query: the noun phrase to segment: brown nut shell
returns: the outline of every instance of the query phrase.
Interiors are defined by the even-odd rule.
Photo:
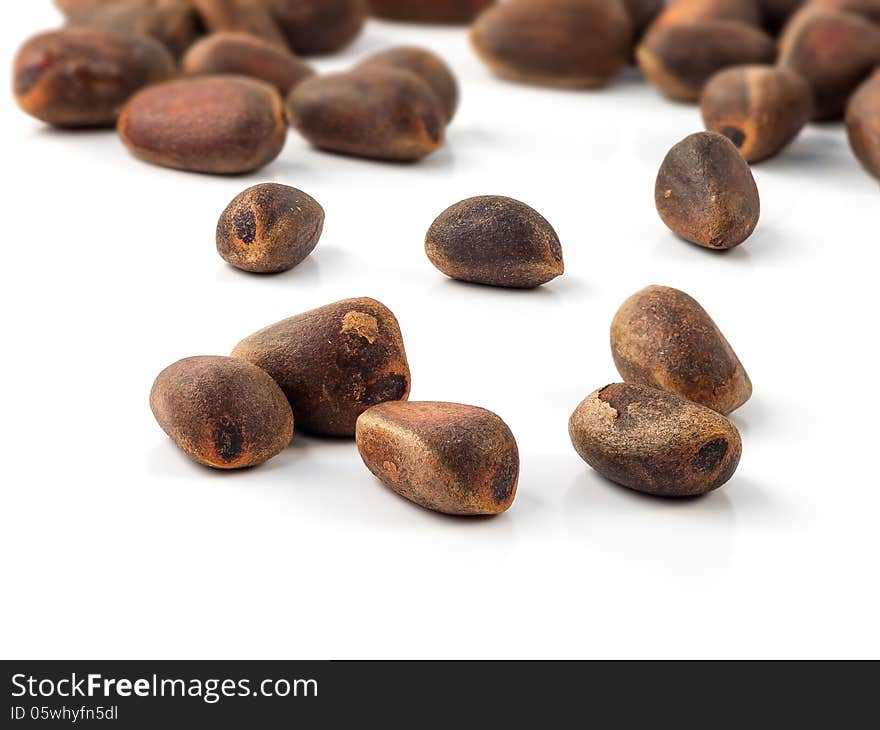
[[[342,49],[354,40],[362,31],[368,14],[366,0],[267,0],[275,19],[285,36],[290,47],[297,53],[305,55],[333,53]]]
[[[459,91],[458,83],[450,68],[442,58],[430,50],[411,46],[402,46],[389,49],[370,56],[360,64],[359,68],[384,67],[413,73],[421,78],[437,96],[444,110],[447,124],[451,121],[458,107]]]
[[[228,74],[248,76],[270,83],[284,96],[298,83],[315,73],[311,67],[285,49],[249,34],[234,32],[220,32],[208,36],[192,46],[182,60],[182,73],[187,76],[221,75]]]
[[[234,198],[219,219],[216,237],[218,251],[223,259],[237,268],[254,273],[273,273],[291,269],[303,261],[314,249],[322,233],[325,215],[322,207],[310,196],[295,188],[280,184],[264,183],[247,189]]]
[[[370,9],[374,16],[392,20],[426,23],[453,24],[465,24],[470,22],[485,9],[495,4],[495,0],[369,0]]]
[[[410,390],[410,372],[398,323],[391,310],[369,297],[341,301],[282,321],[249,336],[235,347],[233,356],[252,362],[270,374],[286,394],[296,415],[298,427],[313,433],[336,436],[354,436],[357,418],[368,408],[387,401],[406,400]]]
[[[393,402],[372,407],[358,418],[356,433],[357,446],[364,463],[381,482],[403,497],[425,508],[446,514],[462,516],[495,515],[506,511],[514,502],[519,472],[519,458],[517,445],[513,435],[503,420],[490,411],[473,406],[450,403],[415,402]]]
[[[625,382],[646,385],[672,393],[705,406],[726,415],[744,404],[752,395],[752,384],[739,359],[715,323],[699,303],[684,292],[669,287],[650,286],[629,297],[618,310],[611,325],[611,348],[616,368]]]
[[[348,73],[313,77],[296,86],[288,97],[287,108],[290,123],[312,144],[325,150],[355,156],[396,161],[413,161],[432,153],[442,146],[445,136],[445,113],[437,96],[424,81],[412,73],[389,68],[361,68]]]
[[[568,88],[594,88],[606,84],[630,62],[632,50],[632,23],[621,0],[511,0],[487,10],[472,26],[471,36],[472,44],[483,61],[499,76],[520,82]]]
[[[848,137],[852,150],[868,172],[880,179],[880,70],[878,70],[856,90],[850,99],[846,112],[846,124]]]
[[[797,73],[781,67],[753,65],[733,67],[722,71],[712,77],[704,88],[701,97],[701,111],[706,129],[722,134],[730,139],[748,162],[755,163],[772,157],[793,141],[810,119],[813,109],[811,87]]]
[[[664,497],[687,497],[705,494],[725,484],[736,470],[742,451],[741,437],[731,422],[715,411],[672,394],[642,385],[620,383],[609,385],[592,393],[576,408],[569,421],[569,434],[576,451],[587,463],[604,477],[633,490]]]
[[[840,12],[850,13],[861,17],[875,24],[880,24],[880,0],[809,0],[806,4],[810,10],[814,10]]]
[[[142,87],[173,77],[176,72],[175,63],[167,49],[154,39],[148,37],[87,28],[67,28],[39,34],[26,41],[16,54],[13,71],[13,90],[18,105],[27,113],[49,124],[63,127],[112,126],[126,100]]]
[[[750,168],[731,141],[725,136],[711,132],[701,132],[689,136],[677,144],[669,151],[660,168],[655,187],[655,203],[662,220],[674,232],[686,240],[711,249],[728,249],[739,245],[749,237],[757,225],[760,215],[760,198]]]
[[[461,201],[448,208],[438,216],[427,233],[425,245],[426,253],[432,264],[446,275],[458,280],[503,287],[533,288],[564,274],[562,249],[558,236],[548,221],[531,207],[519,201],[503,196],[478,196]]]
[[[201,18],[202,22],[209,33],[228,31],[236,31],[251,34],[272,43],[286,47],[286,40],[280,28],[271,13],[267,0],[191,0]]]
[[[761,27],[761,12],[756,0],[673,0],[666,4],[665,8],[659,14],[651,26],[650,30],[674,25],[689,24],[710,21],[731,21],[756,27]]]
[[[253,171],[273,161],[281,151],[286,140],[286,124],[281,98],[275,88],[263,82],[239,76],[215,76],[177,80],[157,85],[144,90],[131,99],[120,114],[118,125],[119,136],[133,154],[144,161],[177,169],[216,174],[237,174]]]
[[[265,372],[247,362],[228,357],[201,356],[184,359],[163,370],[154,383],[150,396],[150,405],[157,422],[178,447],[192,459],[206,466],[224,470],[244,468],[261,464],[285,450],[293,435],[294,423],[292,411],[280,388]]]

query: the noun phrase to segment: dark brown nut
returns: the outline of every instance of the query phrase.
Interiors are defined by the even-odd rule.
[[[705,84],[712,75],[725,68],[736,65],[773,63],[776,51],[774,41],[761,30],[734,21],[707,21],[666,26],[648,32],[636,51],[637,61],[647,80],[669,97],[683,101],[697,101]]]
[[[590,394],[574,412],[569,421],[569,433],[576,451],[587,463],[604,477],[633,490],[664,497],[686,497],[702,495],[720,487],[731,478],[739,463],[742,447],[740,435],[731,422],[719,413],[670,393],[638,384],[611,384]]]
[[[624,5],[631,20],[633,32],[633,40],[638,41],[643,35],[650,25],[664,8],[664,0],[623,0]]]
[[[265,372],[249,363],[229,357],[200,356],[181,360],[162,371],[151,388],[150,405],[156,420],[166,433],[187,456],[206,466],[225,470],[245,468],[261,464],[283,451],[292,439],[294,427],[293,413],[281,389]]]
[[[748,162],[755,163],[773,156],[794,140],[812,116],[812,92],[809,84],[797,74],[785,68],[753,65],[733,67],[720,72],[711,78],[704,88],[701,97],[701,111],[706,129],[722,134],[731,140]]]
[[[760,203],[758,191],[748,165],[728,137],[712,132],[702,132],[688,136],[669,151],[660,168],[655,187],[655,203],[662,220],[674,232],[686,240],[711,249],[727,249],[737,246],[748,238],[756,227],[760,214]]]
[[[880,28],[856,15],[844,13],[830,13],[812,10],[808,6],[798,13],[787,25],[780,38],[779,64],[801,75],[812,87],[814,98],[814,120],[834,120],[842,117],[848,97],[880,62]]]
[[[651,26],[650,30],[673,25],[688,24],[711,21],[732,21],[756,27],[761,27],[761,13],[756,0],[671,0],[660,13]]]
[[[275,88],[266,83],[238,76],[216,76],[171,81],[148,88],[134,96],[123,109],[118,122],[118,133],[123,142],[135,156],[150,163],[188,171],[219,174],[237,174],[253,171],[273,161],[281,151],[286,140],[286,125],[281,98]]]
[[[563,274],[564,268],[561,244],[555,231],[546,219],[526,204],[504,196],[479,196],[464,200],[446,209],[434,222],[427,233],[425,247],[427,255],[433,265],[446,275],[458,280],[490,285],[517,288],[534,288]]]
[[[65,127],[112,126],[126,100],[141,87],[173,77],[176,72],[174,60],[164,46],[151,38],[85,28],[69,28],[40,34],[31,38],[18,50],[14,63],[13,84],[16,101],[25,112],[49,124]]]
[[[775,35],[780,31],[790,18],[808,0],[758,0],[762,15],[763,25],[769,32]]]
[[[271,13],[266,0],[191,0],[199,14],[204,25],[210,33],[225,31],[237,31],[251,34],[278,45],[287,46],[285,37]]]
[[[314,70],[308,65],[285,49],[249,34],[233,32],[220,32],[208,36],[191,47],[182,60],[182,72],[188,76],[235,74],[257,78],[273,85],[285,96],[297,83],[314,74]]]
[[[470,22],[485,9],[495,4],[495,0],[369,0],[371,12],[375,16],[393,20],[427,23],[456,24],[465,24]]]
[[[366,0],[268,0],[275,19],[281,28],[291,48],[297,53],[306,55],[333,53],[348,45],[362,32],[367,16]]]
[[[499,76],[520,82],[568,88],[594,88],[606,84],[630,62],[632,51],[632,28],[630,19],[621,0],[511,0],[494,7],[482,14],[473,25],[471,35],[472,44],[483,61]]]
[[[358,418],[356,433],[357,445],[364,463],[379,480],[398,494],[424,508],[451,515],[463,516],[496,515],[507,510],[514,502],[519,472],[519,458],[517,444],[508,426],[494,413],[479,407],[449,403],[423,402],[393,402],[372,407]]]
[[[369,57],[360,64],[359,68],[383,67],[406,71],[416,74],[433,90],[444,109],[447,123],[451,121],[458,107],[459,91],[457,81],[450,68],[441,57],[429,50],[417,47],[404,46],[392,48]]]
[[[247,189],[234,198],[219,219],[216,237],[218,252],[225,261],[239,269],[255,273],[274,273],[288,270],[298,265],[314,250],[322,233],[325,215],[322,207],[310,196],[295,188],[279,184],[265,183]]]
[[[287,109],[290,122],[307,140],[317,147],[339,153],[369,158],[399,161],[410,161],[420,159],[441,147],[445,137],[445,113],[438,98],[426,83],[412,73],[389,68],[374,68],[339,74],[334,74],[307,79],[293,89],[287,100]]]
[[[410,372],[398,323],[391,311],[379,302],[368,298],[356,298],[342,301],[281,321],[250,336],[236,346],[232,356],[249,361],[267,371],[284,391],[296,415],[298,427],[313,433],[334,436],[354,436],[357,418],[369,408],[387,401],[407,400],[410,389]]]
[[[739,359],[713,320],[698,302],[682,291],[664,286],[648,286],[627,299],[617,312],[611,326],[611,349],[617,369],[625,382],[646,385],[676,394],[726,415],[743,405],[752,395],[752,384]]]
[[[880,179],[880,69],[865,81],[852,96],[847,106],[846,119],[847,132],[850,144],[856,156],[870,173]]]

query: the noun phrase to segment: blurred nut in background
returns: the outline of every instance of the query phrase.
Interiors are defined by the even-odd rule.
[[[471,22],[479,13],[495,3],[495,0],[368,0],[373,15],[387,19],[428,23],[439,23],[462,24]]]
[[[267,0],[275,18],[293,51],[304,55],[333,53],[343,48],[355,39],[363,29],[367,16],[366,0]]]

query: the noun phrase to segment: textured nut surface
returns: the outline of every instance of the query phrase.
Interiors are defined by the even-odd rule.
[[[519,459],[516,441],[504,421],[492,412],[478,407],[449,403],[415,402],[392,402],[370,408],[357,421],[357,445],[366,467],[387,486],[402,496],[425,508],[452,515],[494,515],[506,511],[514,501],[519,473]]]
[[[851,98],[847,107],[846,118],[847,131],[850,144],[856,156],[870,173],[880,179],[880,71],[876,71],[867,81],[862,84]]]
[[[737,66],[720,72],[711,78],[704,88],[701,97],[701,113],[707,130],[722,134],[730,139],[748,162],[757,162],[772,157],[795,139],[812,115],[812,92],[809,84],[797,74],[785,68],[769,66]]]
[[[289,444],[293,435],[294,421],[290,407],[279,386],[262,370],[246,362],[227,357],[200,356],[184,359],[168,367],[159,374],[152,388],[150,399],[151,408],[158,423],[167,434],[190,458],[204,465],[219,469],[237,469],[258,465],[277,455]]]
[[[416,74],[428,85],[438,98],[445,112],[446,123],[450,122],[454,116],[458,106],[459,94],[458,83],[450,68],[442,58],[430,50],[411,46],[401,46],[382,51],[368,58],[360,64],[360,68],[368,68],[377,66],[391,68]]]
[[[219,32],[206,37],[191,47],[182,60],[182,72],[188,76],[219,75],[229,74],[249,76],[270,83],[284,96],[298,83],[315,73],[311,67],[285,49],[249,34],[234,32]]]
[[[710,21],[732,21],[756,27],[761,27],[761,12],[756,0],[671,0],[659,14],[652,25],[651,30],[674,25],[689,24]]]
[[[425,247],[427,255],[434,266],[451,278],[488,285],[521,288],[534,288],[563,274],[564,268],[561,244],[555,231],[546,219],[531,207],[519,201],[503,196],[479,196],[461,201],[448,208],[438,216],[427,233]]]
[[[368,0],[373,15],[387,19],[429,23],[441,23],[458,24],[469,23],[482,11],[494,4],[496,0]]]
[[[174,61],[167,49],[152,38],[89,28],[69,28],[39,34],[26,41],[16,54],[13,71],[13,87],[16,101],[25,112],[47,123],[57,126],[110,126],[115,123],[120,109],[129,97],[140,88],[172,77],[176,71]]]
[[[211,33],[226,31],[237,31],[247,33],[282,46],[286,46],[286,39],[270,11],[267,0],[191,0],[199,14],[206,29]]]
[[[638,64],[648,81],[670,98],[686,101],[698,101],[704,85],[716,72],[734,65],[773,63],[776,53],[775,41],[759,29],[733,21],[703,21],[693,23],[669,25],[648,31],[635,53]]]
[[[651,386],[701,404],[726,415],[745,403],[752,395],[752,384],[739,359],[717,326],[700,304],[686,293],[670,287],[650,286],[629,297],[618,310],[611,325],[611,348],[616,368],[625,382]]]
[[[215,76],[177,80],[153,86],[135,95],[123,109],[118,122],[118,131],[122,140],[134,155],[148,162],[173,168],[205,173],[232,174],[248,172],[259,168],[275,159],[284,147],[287,129],[281,98],[275,88],[263,82],[239,76]]]
[[[727,137],[713,132],[702,132],[688,136],[669,151],[660,168],[655,187],[655,203],[662,220],[674,232],[686,240],[711,249],[729,249],[745,241],[755,229],[760,215],[760,201],[758,191],[747,163]]]
[[[569,421],[569,433],[576,451],[589,465],[606,478],[634,490],[664,497],[685,497],[705,494],[725,484],[735,471],[740,459],[742,447],[740,435],[731,422],[719,413],[666,392],[637,384],[613,384],[592,393],[576,408]]]
[[[489,9],[479,17],[472,27],[471,38],[473,46],[486,64],[497,74],[511,80],[542,85],[576,88],[594,88],[605,84],[628,64],[632,51],[632,23],[621,0],[511,0]]]
[[[412,73],[389,68],[370,67],[347,73],[313,77],[297,85],[288,97],[287,108],[291,124],[313,145],[330,151],[356,156],[397,161],[408,161],[420,159],[441,147],[445,137],[445,113],[437,96],[424,81]]]
[[[352,42],[362,31],[367,15],[366,0],[266,0],[289,45],[298,54],[323,54],[336,52]]]
[[[282,321],[251,335],[236,346],[232,356],[252,362],[270,374],[286,394],[296,415],[298,427],[314,433],[338,436],[354,436],[356,420],[367,408],[388,401],[407,399],[410,389],[410,372],[398,323],[391,311],[379,302],[368,298],[355,298],[334,303]]]
[[[218,222],[216,239],[218,251],[223,259],[237,268],[254,273],[273,273],[287,270],[301,263],[315,248],[322,232],[325,217],[323,208],[310,196],[295,188],[280,184],[266,183],[249,188],[238,195],[224,211]]]

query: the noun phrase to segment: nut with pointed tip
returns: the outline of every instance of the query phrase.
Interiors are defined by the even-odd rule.
[[[371,12],[375,16],[392,20],[426,23],[449,24],[465,24],[470,22],[484,10],[495,4],[495,0],[369,0]]]
[[[367,18],[367,6],[365,0],[266,0],[291,49],[296,53],[305,55],[333,53],[347,46],[361,33]]]
[[[358,418],[356,437],[358,449],[365,464],[378,479],[401,496],[427,509],[458,516],[495,515],[506,511],[515,499],[519,470],[518,448],[512,433],[504,421],[492,412],[479,407],[449,403],[415,402],[393,402],[372,407]]]
[[[569,433],[575,450],[589,465],[606,478],[634,490],[662,497],[690,497],[704,494],[719,488],[731,478],[739,463],[742,447],[741,438],[736,428],[727,418],[713,410],[666,392],[642,385],[618,383],[606,386],[592,393],[576,408],[569,421]]]
[[[880,178],[880,69],[858,88],[849,101],[846,113],[846,124],[849,142],[854,153],[866,169],[874,176]]]

